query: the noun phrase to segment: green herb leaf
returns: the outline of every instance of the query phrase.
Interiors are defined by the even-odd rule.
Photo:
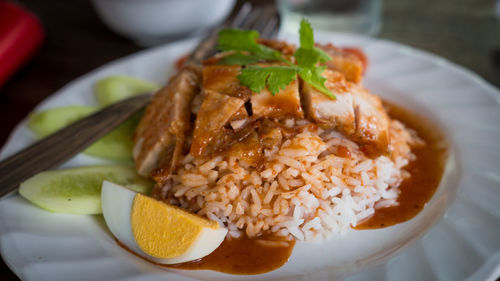
[[[297,79],[297,69],[293,67],[285,66],[276,66],[266,67],[254,66],[250,66],[242,70],[238,78],[242,84],[250,88],[254,92],[258,93],[262,91],[266,86],[273,95],[277,93],[282,89],[286,88],[291,82]]]
[[[332,58],[324,51],[314,46],[314,37],[313,30],[310,24],[306,19],[302,19],[299,32],[300,36],[300,47],[294,54],[297,64],[300,68],[299,75],[304,81],[310,84],[315,88],[331,98],[335,99],[335,96],[324,84],[326,80],[322,75],[322,74],[326,67],[319,67],[316,65],[320,62],[326,62]]]
[[[273,49],[263,45],[256,43],[259,36],[258,32],[254,30],[226,29],[224,29],[219,32],[218,43],[218,48],[223,51],[228,51],[232,50],[239,51],[244,51],[248,52],[258,58],[264,60],[273,60],[285,62],[290,63],[283,58],[281,53]]]
[[[299,58],[297,58],[297,53],[303,57],[304,56],[308,57],[307,59],[308,65],[312,64],[309,62],[316,60],[313,64],[314,65],[319,62],[324,62],[328,61],[332,59],[327,53],[319,48],[314,47],[314,34],[310,23],[306,19],[302,19],[300,23],[300,32],[299,30],[300,38],[300,48],[295,52],[294,56],[297,60],[297,62],[300,66]],[[309,50],[309,52],[305,52],[304,50]]]
[[[259,37],[259,33],[254,30],[227,29],[224,29],[218,32],[218,49],[224,51],[236,50],[243,51],[251,51],[255,49],[255,45],[257,45],[256,41]]]
[[[224,51],[237,51],[233,54],[229,55],[222,59],[222,63],[241,65],[249,65],[263,60],[284,62],[289,66],[273,66],[269,67],[251,66],[244,68],[238,78],[242,84],[248,87],[254,92],[258,93],[267,87],[273,95],[283,89],[293,81],[297,79],[297,74],[305,81],[310,84],[315,88],[331,98],[335,98],[335,96],[324,84],[326,80],[322,75],[325,68],[317,66],[319,62],[323,63],[332,59],[327,53],[314,46],[314,37],[313,30],[310,23],[306,19],[302,19],[300,26],[300,47],[294,54],[297,64],[292,64],[289,60],[285,59],[281,53],[264,45],[257,43],[259,33],[254,30],[226,29],[220,31],[218,41],[218,49]]]
[[[321,49],[316,47],[314,47],[313,50],[318,54],[320,62],[323,63],[327,61],[328,61],[332,60],[331,56],[327,53]]]
[[[314,39],[313,30],[308,20],[304,19],[302,19],[300,25],[299,33],[300,37],[300,48],[307,49],[313,49],[314,45]]]
[[[312,49],[306,49],[300,48],[294,53],[294,57],[296,58],[297,63],[300,67],[304,67],[309,68],[313,67],[317,64],[320,59],[320,55]]]
[[[299,75],[304,81],[308,83],[321,92],[326,95],[333,99],[335,99],[336,98],[334,94],[325,86],[326,78],[322,76],[323,71],[327,68],[324,66],[320,67],[310,68],[303,68],[299,70]]]

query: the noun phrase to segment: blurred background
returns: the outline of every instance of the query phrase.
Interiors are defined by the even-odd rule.
[[[34,0],[0,1],[0,147],[4,144],[11,131],[37,104],[70,81],[110,61],[161,43],[202,35],[210,25],[218,23],[230,12],[234,5],[241,5],[243,1],[223,0],[205,1],[161,0],[74,0],[70,1],[50,0],[38,1]],[[350,32],[394,41],[434,53],[475,72],[490,83],[500,87],[500,1],[489,0],[276,0],[276,6],[280,13],[283,30],[297,30],[297,20],[304,15],[308,16],[316,30]],[[19,280],[0,259],[0,281]],[[257,5],[273,1],[249,1]]]

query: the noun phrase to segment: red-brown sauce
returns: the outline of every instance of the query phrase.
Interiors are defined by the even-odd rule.
[[[165,267],[185,269],[207,269],[234,274],[259,274],[271,271],[280,267],[287,262],[292,252],[295,241],[281,241],[286,246],[267,246],[258,241],[262,238],[252,239],[245,237],[236,239],[227,239],[213,252],[209,255],[197,261],[174,265],[169,265]]]
[[[295,241],[291,241],[277,240],[272,238],[261,238],[253,239],[243,236],[240,238],[226,238],[217,249],[207,256],[191,262],[169,265],[159,264],[146,259],[138,255],[129,249],[117,239],[117,244],[126,250],[138,257],[162,267],[191,270],[213,270],[226,273],[245,275],[260,274],[274,270],[280,267],[287,262],[295,245]],[[260,240],[270,240],[283,245],[269,246],[260,242]]]
[[[411,177],[402,182],[399,188],[401,192],[398,199],[399,205],[392,207],[377,210],[373,216],[361,224],[355,227],[357,229],[370,229],[381,228],[404,222],[416,216],[430,199],[436,190],[440,182],[445,167],[448,150],[444,137],[438,128],[419,116],[401,107],[386,102],[384,105],[388,111],[390,117],[400,121],[410,128],[415,130],[420,138],[424,139],[426,146],[412,148],[412,152],[416,155],[417,159],[404,168],[411,173]]]

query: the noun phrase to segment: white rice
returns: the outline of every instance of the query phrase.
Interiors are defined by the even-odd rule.
[[[196,159],[189,155],[182,160],[183,166],[173,175],[173,186],[169,191],[171,203],[182,206],[225,225],[229,230],[229,235],[237,237],[244,233],[250,237],[254,237],[264,233],[282,236],[292,236],[298,240],[313,240],[320,239],[334,233],[343,233],[348,229],[373,215],[376,209],[397,205],[399,192],[398,185],[410,174],[401,168],[416,157],[410,151],[410,145],[419,142],[418,138],[397,121],[391,121],[391,142],[392,154],[391,158],[383,156],[373,159],[366,157],[359,149],[356,144],[335,131],[326,132],[319,129],[312,131],[303,131],[291,139],[285,141],[281,146],[265,152],[266,158],[264,168],[258,171],[237,159],[219,156],[211,159]],[[350,150],[350,157],[340,157],[335,153],[340,145]],[[289,121],[286,126],[293,126],[293,122]]]

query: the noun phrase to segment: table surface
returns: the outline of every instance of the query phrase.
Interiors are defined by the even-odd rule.
[[[113,33],[99,20],[89,1],[85,0],[62,1],[54,0],[39,1],[35,0],[23,0],[21,4],[38,15],[48,35],[43,46],[30,62],[19,71],[4,85],[0,87],[0,146],[3,145],[13,128],[40,102],[67,83],[103,64],[143,49],[132,42]],[[500,88],[500,22],[495,15],[495,2],[491,0],[384,0],[383,4],[382,29],[378,37],[395,41],[434,53],[472,70],[494,85]],[[0,259],[0,281],[7,281],[19,280]]]

